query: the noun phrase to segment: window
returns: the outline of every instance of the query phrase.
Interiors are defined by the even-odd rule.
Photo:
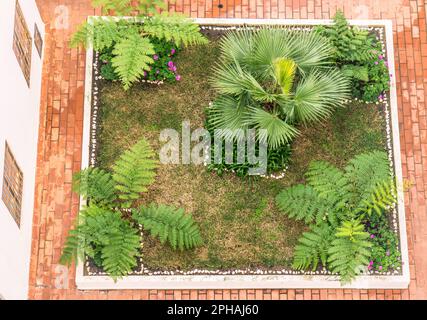
[[[18,225],[20,227],[21,213],[22,196],[23,188],[23,176],[22,172],[18,166],[16,161],[6,141],[5,151],[3,180],[2,197],[3,201],[12,216]]]
[[[39,30],[37,26],[37,24],[35,24],[34,27],[34,43],[40,57],[42,56],[43,43],[43,39],[42,38]]]
[[[31,57],[32,45],[32,40],[26,23],[21,9],[18,1],[16,2],[15,21],[14,30],[13,45],[13,49],[28,85],[30,85]]]

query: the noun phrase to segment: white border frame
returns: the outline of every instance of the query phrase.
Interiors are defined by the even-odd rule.
[[[106,276],[84,276],[84,262],[80,261],[76,271],[76,282],[78,289],[86,290],[127,289],[241,289],[306,288],[318,289],[337,288],[370,289],[403,289],[408,287],[410,281],[405,212],[403,190],[399,187],[398,198],[398,216],[400,243],[402,258],[402,275],[367,275],[359,276],[350,284],[342,285],[337,276],[325,275],[209,275],[128,276],[116,282]],[[403,180],[402,173],[396,87],[394,54],[393,41],[393,30],[391,20],[349,20],[350,24],[364,26],[376,26],[385,27],[386,43],[390,72],[393,76],[391,80],[390,97],[391,121],[395,172],[398,183],[402,184]],[[88,48],[86,58],[85,99],[84,104],[84,120],[82,154],[82,169],[87,167],[89,163],[89,153],[91,122],[93,48]],[[229,19],[201,18],[193,20],[202,25],[224,25],[235,26],[244,25],[330,25],[333,20],[319,20],[315,19],[301,20],[279,19]],[[97,17],[89,17],[90,20]],[[81,205],[85,202],[81,200]]]

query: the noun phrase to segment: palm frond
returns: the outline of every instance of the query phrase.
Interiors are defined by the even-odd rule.
[[[326,73],[320,72],[320,70],[314,70],[304,78],[302,80],[297,86],[293,103],[293,113],[296,121],[308,122],[321,120],[327,118],[335,108],[343,104],[346,99],[349,98],[350,81],[336,69],[331,69]]]
[[[282,58],[277,58],[273,63],[274,76],[277,82],[280,86],[284,95],[289,95],[291,90],[294,83],[295,75],[297,66],[293,60]]]
[[[234,98],[230,96],[221,96],[213,102],[212,106],[208,109],[209,115],[209,123],[215,128],[218,136],[226,139],[227,140],[243,140],[245,136],[240,129],[245,130],[249,127],[245,123],[245,119],[248,111],[247,107],[243,106]]]

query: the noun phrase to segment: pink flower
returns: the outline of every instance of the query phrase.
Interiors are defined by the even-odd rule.
[[[155,54],[153,57],[154,60],[158,60],[159,58],[159,56]]]
[[[369,263],[370,266],[372,266],[374,262],[371,260]]]
[[[171,50],[171,55],[174,55],[176,51],[173,47]]]
[[[173,61],[169,61],[168,64],[167,64],[170,69],[173,68],[174,64]]]
[[[171,71],[176,72],[177,71],[177,67],[175,66],[174,65],[171,69]]]
[[[383,268],[384,267],[380,266],[377,268],[381,271]]]
[[[371,239],[374,239],[375,237],[374,233],[373,235],[372,233],[370,236]]]
[[[175,79],[177,80],[175,81],[180,81],[181,80],[181,76],[180,75],[176,75]]]
[[[380,55],[378,56],[379,60],[383,60],[384,56],[383,58],[383,55]]]
[[[376,64],[374,65],[378,65],[379,64],[378,61],[373,62]]]

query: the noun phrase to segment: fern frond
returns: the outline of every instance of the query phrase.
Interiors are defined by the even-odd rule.
[[[99,206],[104,206],[113,203],[116,199],[115,190],[115,186],[114,182],[110,173],[98,168],[93,168],[91,167],[79,172],[75,174],[73,178],[73,191],[78,193],[86,199],[89,199]]]
[[[325,223],[317,226],[313,226],[309,232],[303,233],[302,237],[298,240],[298,244],[295,249],[292,266],[296,269],[301,270],[305,270],[310,268],[314,271],[316,270],[320,261],[325,268],[327,264],[328,250],[334,237],[333,229]]]
[[[157,162],[154,158],[154,152],[146,140],[142,139],[129,150],[123,153],[113,166],[113,180],[115,181],[119,199],[123,200],[122,206],[129,208],[133,201],[138,199],[141,193],[147,191],[147,187],[154,182],[155,170],[157,167]]]
[[[64,264],[69,264],[80,255],[82,259],[87,256],[101,263],[98,266],[103,268],[107,273],[115,279],[124,275],[131,271],[137,264],[136,258],[140,256],[139,250],[141,244],[137,229],[131,226],[129,222],[122,219],[120,212],[116,212],[101,208],[91,204],[80,212],[78,223],[74,230],[70,231],[61,257],[60,262]]]
[[[148,38],[144,38],[137,34],[130,34],[129,36],[120,40],[115,46],[113,52],[114,56],[112,59],[112,64],[121,81],[123,84],[125,90],[129,89],[132,83],[136,82],[143,74],[144,70],[149,70],[149,65],[155,61],[149,56],[155,53],[153,45]]]
[[[356,220],[354,221],[345,221],[341,227],[337,229],[336,239],[332,241],[331,246],[328,251],[328,265],[331,271],[340,275],[341,280],[345,283],[350,281],[357,275],[367,267],[371,253],[370,250],[371,244],[368,240],[369,234],[363,231],[364,227]]]
[[[169,14],[165,13],[155,15],[146,19],[142,27],[144,32],[149,35],[159,39],[163,39],[167,41],[171,41],[178,46],[199,45],[208,43],[208,39],[200,33],[200,27],[191,20],[180,14]]]
[[[310,186],[296,185],[283,190],[276,198],[276,202],[279,208],[291,218],[298,220],[302,220],[307,223],[314,223],[320,224],[327,220],[335,220],[334,213],[329,203],[323,199],[320,198],[318,193]]]
[[[288,95],[290,92],[294,83],[295,75],[297,67],[296,63],[292,59],[278,58],[273,62],[273,67],[275,79],[280,86],[283,94]]]
[[[341,71],[345,76],[366,82],[369,81],[369,77],[368,68],[367,66],[347,65],[344,65],[341,69]]]
[[[181,250],[194,248],[201,245],[202,241],[199,229],[191,215],[185,214],[184,210],[162,205],[158,206],[152,205],[148,207],[142,207],[138,210],[134,211],[133,216],[136,221],[143,226],[143,228],[149,231],[153,237],[159,237],[161,244],[168,242],[173,249],[179,248]]]
[[[377,185],[372,192],[370,196],[366,199],[362,199],[361,203],[356,211],[364,214],[371,215],[375,211],[378,215],[382,214],[384,210],[386,210],[390,207],[397,202],[397,190],[395,182],[391,178],[390,181],[385,181]]]
[[[349,193],[348,182],[343,171],[329,163],[324,161],[315,161],[309,164],[309,168],[305,175],[308,183],[318,193],[319,197],[326,199],[335,210],[339,209],[344,207],[346,203],[352,196],[350,192]]]
[[[355,200],[356,202],[352,205],[356,205],[361,201],[370,199],[372,194],[380,183],[388,182],[390,179],[390,164],[388,158],[387,153],[382,151],[372,151],[374,152],[365,153],[358,155],[348,162],[350,163],[345,168],[345,175],[352,187],[354,192],[358,194],[358,196]]]

